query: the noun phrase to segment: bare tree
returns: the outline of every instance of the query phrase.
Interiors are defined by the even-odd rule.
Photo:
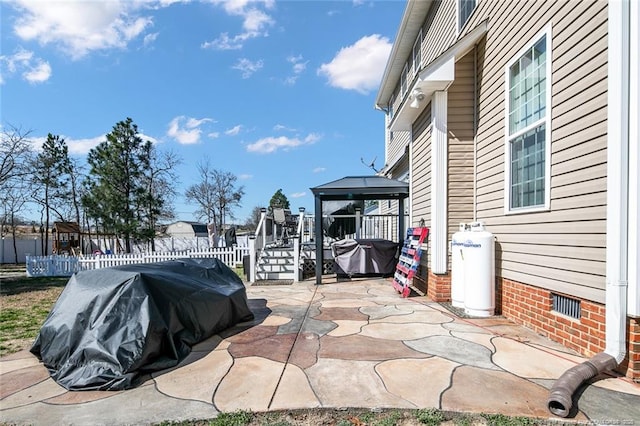
[[[11,228],[11,234],[13,238],[13,246],[15,262],[17,264],[18,260],[16,240],[17,240],[16,230],[19,219],[19,214],[23,209],[28,199],[28,192],[27,187],[28,185],[25,178],[18,176],[14,176],[3,185],[3,195],[0,204],[3,213],[1,226],[3,237],[6,224]]]
[[[25,131],[9,124],[5,130],[4,126],[0,132],[0,192],[4,185],[12,178],[26,174],[28,170],[24,167],[29,156],[32,152],[31,142],[27,139],[31,131]]]
[[[195,213],[199,219],[206,219],[208,223],[216,223],[218,230],[221,231],[224,227],[227,217],[234,219],[233,209],[240,206],[240,202],[244,193],[244,186],[235,187],[237,177],[231,173],[211,168],[208,158],[197,165],[200,178],[200,182],[189,187],[184,196],[190,201],[196,203],[198,207]]]
[[[27,201],[28,187],[25,180],[28,173],[27,163],[32,153],[31,143],[28,139],[29,132],[11,125],[0,130],[0,208],[2,212],[2,219],[0,225],[0,230],[3,236],[5,232],[5,225],[10,225],[13,238],[14,252],[17,263],[16,227],[19,216]]]
[[[175,172],[174,168],[182,162],[181,158],[175,153],[171,151],[164,152],[160,152],[152,145],[147,145],[149,160],[148,168],[144,171],[142,179],[146,188],[146,194],[140,199],[141,205],[138,211],[139,217],[139,221],[143,229],[142,233],[143,237],[151,242],[151,250],[155,252],[155,243],[154,239],[158,220],[174,219],[173,201],[178,192],[174,189],[178,178]]]

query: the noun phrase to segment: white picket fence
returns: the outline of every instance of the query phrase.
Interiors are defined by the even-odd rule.
[[[26,271],[28,277],[49,276],[70,276],[74,273],[82,270],[99,269],[114,266],[133,264],[151,263],[184,258],[218,258],[228,266],[234,268],[237,264],[242,264],[244,255],[249,255],[249,247],[226,247],[197,250],[127,254],[97,255],[85,255],[81,257],[52,255],[53,256],[26,256]]]

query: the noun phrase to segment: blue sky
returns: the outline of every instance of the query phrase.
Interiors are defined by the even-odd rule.
[[[208,159],[212,168],[233,173],[245,190],[241,208],[236,209],[237,222],[244,222],[254,206],[266,206],[274,192],[281,188],[295,210],[302,206],[313,212],[313,196],[309,188],[349,175],[373,174],[360,160],[382,167],[384,163],[384,113],[374,109],[374,101],[405,5],[405,1],[182,1],[178,0],[112,1],[3,0],[0,4],[1,46],[0,56],[1,126],[10,125],[32,131],[31,138],[40,145],[49,132],[64,137],[73,156],[85,161],[87,151],[101,142],[117,122],[131,117],[144,137],[154,142],[160,151],[173,151],[181,157],[175,209],[180,220],[197,220],[182,194],[188,186],[198,182],[197,164]]]

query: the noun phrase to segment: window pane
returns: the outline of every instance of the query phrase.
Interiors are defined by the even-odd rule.
[[[518,132],[540,120],[544,119],[546,115],[546,35],[533,47],[525,52],[509,69],[508,77],[509,85],[509,135]]]
[[[471,15],[476,4],[476,0],[458,0],[459,20],[459,30],[464,26]]]
[[[511,208],[519,208],[540,205],[544,205],[545,195],[544,181],[545,179],[545,125],[542,125],[510,141],[511,165]]]

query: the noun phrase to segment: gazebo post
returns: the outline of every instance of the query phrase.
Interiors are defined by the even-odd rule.
[[[322,200],[320,195],[315,195],[315,221],[314,219],[316,255],[315,264],[316,285],[322,284],[323,260],[323,238],[322,227]]]
[[[398,235],[399,247],[402,247],[403,245],[405,233],[404,206],[404,198],[399,198],[398,201]]]

